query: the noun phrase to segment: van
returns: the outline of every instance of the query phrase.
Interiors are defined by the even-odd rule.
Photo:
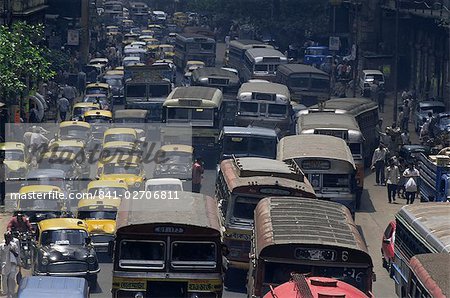
[[[88,284],[85,278],[68,277],[38,276],[28,276],[23,279],[19,285],[18,298],[36,298],[34,297],[45,298],[61,297],[70,298],[85,298],[90,297]]]
[[[385,85],[385,79],[384,75],[381,71],[377,70],[362,70],[362,73],[360,77],[360,81],[359,83],[361,91],[362,96],[369,97],[371,96],[370,92],[372,87],[375,80],[381,85]]]

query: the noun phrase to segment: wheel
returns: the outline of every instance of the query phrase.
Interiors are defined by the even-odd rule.
[[[97,275],[95,274],[91,275],[88,275],[86,278],[87,282],[88,280],[88,285],[90,289],[90,291],[95,291],[97,288]]]

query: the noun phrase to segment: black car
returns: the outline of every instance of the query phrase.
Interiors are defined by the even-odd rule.
[[[95,289],[97,281],[97,274],[100,270],[96,254],[90,238],[88,232],[86,223],[80,219],[70,218],[54,218],[40,221],[38,225],[38,238],[32,256],[32,275],[69,276],[75,276],[87,278],[91,289]]]
[[[429,156],[431,148],[429,146],[417,145],[404,145],[400,148],[399,155],[399,156],[403,158],[407,164],[408,163],[414,162],[417,160],[417,156],[421,153],[425,153],[424,154]]]

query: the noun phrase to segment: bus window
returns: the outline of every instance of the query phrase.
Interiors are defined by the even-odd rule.
[[[248,138],[238,137],[226,137],[224,141],[223,148],[224,146],[224,152],[231,152],[235,154],[243,153],[247,153],[249,140]]]
[[[169,109],[168,110],[168,118],[174,120],[180,119],[187,120],[188,118],[188,114],[189,110],[188,109],[180,108],[171,108]]]
[[[362,144],[360,143],[352,143],[348,144],[348,145],[353,156],[357,155],[361,155],[362,153]]]
[[[323,187],[327,187],[334,188],[338,187],[339,188],[349,188],[350,186],[350,182],[349,175],[347,174],[324,174],[323,177]]]
[[[165,251],[165,243],[157,241],[122,241],[120,248],[120,267],[125,268],[131,266],[137,266],[141,268],[164,269]]]
[[[146,86],[144,85],[128,85],[126,91],[126,96],[129,97],[145,97],[146,95]]]
[[[166,84],[162,85],[151,85],[149,91],[150,95],[148,96],[153,97],[158,97],[167,96],[170,92],[170,85]]]
[[[237,197],[234,205],[233,216],[234,218],[238,219],[249,220],[253,220],[254,214],[254,209],[255,209],[258,202],[258,199],[247,198],[239,196],[240,197]]]
[[[256,64],[254,67],[254,71],[260,71],[264,72],[268,71],[268,65],[262,64]]]
[[[309,86],[309,78],[305,77],[291,77],[289,81],[289,86],[292,88],[308,88]]]
[[[242,114],[257,114],[258,112],[258,103],[254,102],[241,102],[239,106],[239,112]]]
[[[214,116],[213,109],[203,109],[197,108],[199,109],[192,110],[192,120],[209,120],[213,121],[214,120]]]
[[[214,46],[214,44],[210,43],[202,43],[200,44],[201,50],[207,50],[205,51],[212,50],[213,50]]]
[[[286,105],[274,104],[269,104],[268,108],[268,112],[269,116],[285,116],[287,113],[287,107]]]
[[[172,243],[172,254],[171,258],[173,267],[176,267],[189,265],[193,266],[199,263],[208,262],[214,262],[216,259],[216,247],[215,243],[211,242],[193,242],[177,241]]]
[[[312,78],[311,81],[311,88],[314,89],[318,89],[320,90],[329,88],[329,80],[320,79],[316,79]]]

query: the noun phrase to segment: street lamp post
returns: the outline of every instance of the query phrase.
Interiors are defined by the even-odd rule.
[[[398,99],[398,68],[399,52],[398,54],[399,48],[399,40],[398,42],[399,36],[399,1],[395,0],[395,10],[396,8],[395,17],[395,42],[394,63],[395,74],[394,79],[394,102],[393,117],[393,121],[396,122],[397,121]]]

